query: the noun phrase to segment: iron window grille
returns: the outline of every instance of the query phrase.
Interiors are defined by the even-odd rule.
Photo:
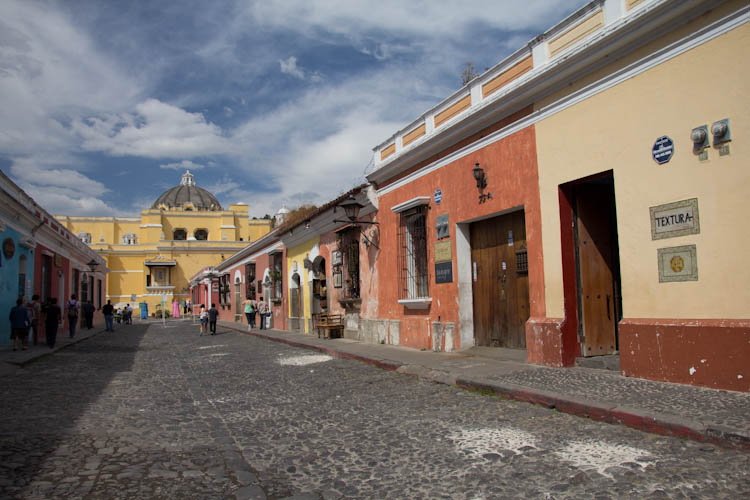
[[[274,254],[273,257],[272,282],[272,298],[275,300],[282,300],[283,286],[282,261],[282,254]]]
[[[525,242],[521,247],[516,253],[516,270],[517,274],[522,275],[528,274],[528,261],[527,250]]]
[[[245,268],[246,298],[253,300],[257,299],[256,298],[256,289],[255,285],[256,271],[256,263],[249,263],[245,265]]]
[[[399,299],[429,298],[428,282],[429,278],[428,271],[427,241],[426,236],[426,206],[420,206],[402,213],[398,233],[399,267]]]

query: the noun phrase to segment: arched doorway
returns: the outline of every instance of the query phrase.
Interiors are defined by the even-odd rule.
[[[235,279],[235,322],[242,322],[243,314],[243,308],[241,294],[242,284],[240,276],[236,276]]]
[[[303,303],[303,294],[300,275],[295,272],[290,281],[290,326],[292,330],[299,330],[304,332]]]
[[[24,254],[19,257],[18,285],[18,293],[19,297],[26,297],[26,281],[27,269],[26,271],[27,263],[27,258]]]
[[[322,256],[318,256],[313,260],[311,268],[313,273],[312,288],[312,294],[311,311],[313,315],[328,312],[327,293],[326,272],[325,268],[326,264],[325,260]]]

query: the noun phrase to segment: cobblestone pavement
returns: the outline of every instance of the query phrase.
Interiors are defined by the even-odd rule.
[[[166,325],[134,325],[111,334],[104,333],[42,359],[4,378],[0,416],[0,498],[285,498],[308,499],[367,498],[424,498],[479,499],[502,498],[574,499],[643,498],[727,499],[750,498],[750,454],[696,442],[652,435],[431,382],[222,329],[217,336],[199,336],[195,326],[176,322]]]

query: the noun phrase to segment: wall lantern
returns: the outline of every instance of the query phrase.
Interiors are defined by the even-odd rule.
[[[473,177],[476,181],[478,189],[482,189],[487,186],[487,182],[485,173],[483,169],[481,168],[479,163],[477,162],[472,170]]]
[[[359,211],[364,206],[357,202],[353,195],[349,195],[344,201],[338,204],[337,208],[343,208],[345,214],[348,220],[335,220],[332,222],[339,222],[357,224],[366,224],[377,225],[379,222],[363,221],[358,221]]]
[[[343,208],[346,216],[352,222],[356,220],[359,214],[360,210],[363,206],[357,202],[353,195],[349,195],[347,199],[339,204],[339,207]]]
[[[97,266],[98,266],[98,262],[94,259],[92,257],[91,261],[88,262],[87,265],[91,270],[92,273],[94,273]]]

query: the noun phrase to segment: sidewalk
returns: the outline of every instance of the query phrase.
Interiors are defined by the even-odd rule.
[[[246,325],[229,322],[219,322],[219,326],[294,346],[316,350],[338,358],[354,359],[385,369],[467,389],[491,393],[508,398],[540,405],[560,411],[609,423],[629,426],[647,432],[680,437],[743,449],[750,451],[750,394],[624,377],[615,372],[588,368],[551,368],[525,363],[523,351],[494,348],[476,348],[450,353],[423,351],[397,346],[364,343],[347,339],[320,339],[316,336],[277,330],[248,330]]]

